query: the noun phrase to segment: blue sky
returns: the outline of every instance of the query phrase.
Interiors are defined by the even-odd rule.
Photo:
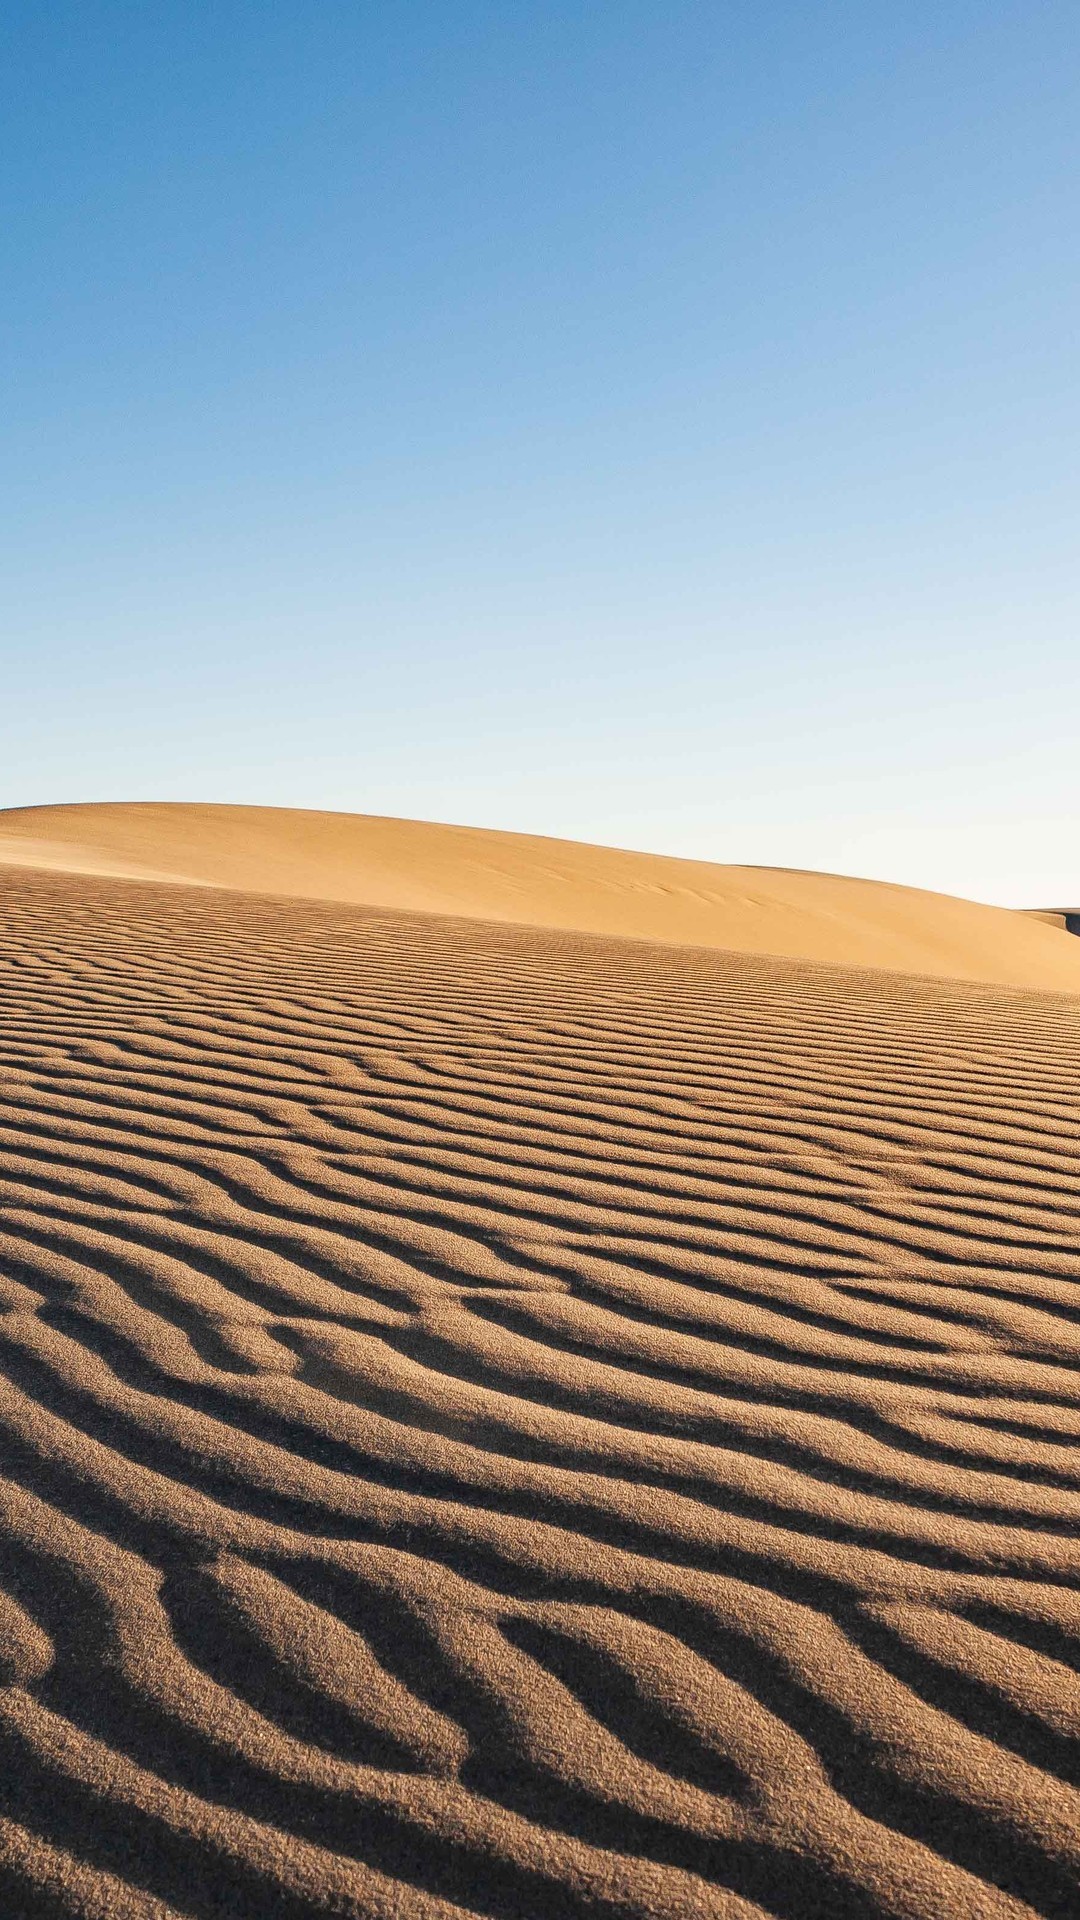
[[[0,323],[4,368],[0,454],[0,805],[111,798],[205,799],[333,808],[463,821],[729,860],[852,871],[1010,902],[1080,900],[1078,430],[1080,38],[1072,5],[593,5],[361,4],[31,4],[9,0],[0,23]]]

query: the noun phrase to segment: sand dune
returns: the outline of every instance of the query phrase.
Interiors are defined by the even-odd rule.
[[[279,809],[149,804],[40,807],[0,812],[0,863],[209,885],[610,935],[983,981],[1080,994],[1080,948],[1060,927],[1028,916],[911,888],[812,873],[718,865],[512,834],[408,821]]]
[[[1075,935],[1080,935],[1080,909],[1072,908],[1060,908],[1056,909],[1025,909],[1035,918],[1057,927],[1065,929]]]
[[[807,1920],[999,1920],[1075,1914],[1080,1863],[1080,1160],[1077,1004],[1066,997],[474,921],[8,866],[0,947],[0,1912],[17,1916],[302,1920],[306,1916]]]

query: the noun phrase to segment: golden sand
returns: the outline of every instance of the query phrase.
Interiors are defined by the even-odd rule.
[[[662,942],[777,955],[847,966],[874,967],[1080,994],[1080,945],[1056,922],[917,889],[826,874],[714,864],[486,830],[374,817],[268,808],[147,803],[48,807],[0,811],[0,872],[5,864],[203,885]]]
[[[727,896],[709,884],[714,943],[656,943],[664,902],[614,883],[603,910],[654,942],[509,922],[510,836],[469,835],[441,875],[429,830],[384,821],[332,826],[314,880],[301,855],[314,815],[271,815],[249,892],[237,891],[237,823],[182,809],[40,809],[4,821],[25,857],[1,868],[0,1013],[0,1912],[14,1918],[298,1920],[311,1916],[804,1920],[1000,1920],[1080,1911],[1080,1129],[1080,1002],[1067,993],[719,948]],[[603,874],[688,867],[529,841],[523,897],[599,914]],[[407,902],[259,897],[347,883],[345,842],[367,848],[358,890],[379,886],[412,831]],[[807,937],[829,926],[817,876],[767,876]],[[1037,942],[985,963],[1034,968],[1073,936],[1014,916]],[[926,949],[930,897],[890,888],[909,917],[900,967]],[[93,858],[170,873],[169,885],[92,873]],[[458,917],[413,910],[441,884]],[[80,839],[60,814],[111,815]],[[863,938],[885,940],[861,890]],[[134,833],[149,811],[176,831]]]

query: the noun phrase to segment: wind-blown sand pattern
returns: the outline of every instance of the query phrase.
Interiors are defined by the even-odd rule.
[[[369,816],[276,808],[144,802],[0,809],[0,869],[7,865],[214,886],[559,929],[954,977],[1080,995],[1080,945],[1065,933],[1063,916],[1011,911],[911,887],[829,874],[711,863],[499,831]]]
[[[1058,995],[374,909],[26,869],[3,875],[0,1149],[0,1911],[21,1917],[503,1916],[1068,1917],[1080,1911],[1080,1239],[1080,1002]]]

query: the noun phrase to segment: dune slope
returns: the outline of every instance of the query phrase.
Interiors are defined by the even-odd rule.
[[[0,1911],[26,1916],[299,1920],[312,1914],[450,1920],[452,1916],[1001,1919],[1072,1914],[1080,1862],[1080,1236],[1077,1011],[1067,998],[417,915],[11,867],[0,879],[0,1658]]]
[[[261,808],[144,803],[30,808],[0,812],[0,864],[185,882],[602,934],[904,971],[1080,994],[1080,947],[1061,930],[1032,917],[911,888],[821,874],[718,865],[492,831],[362,816]]]

